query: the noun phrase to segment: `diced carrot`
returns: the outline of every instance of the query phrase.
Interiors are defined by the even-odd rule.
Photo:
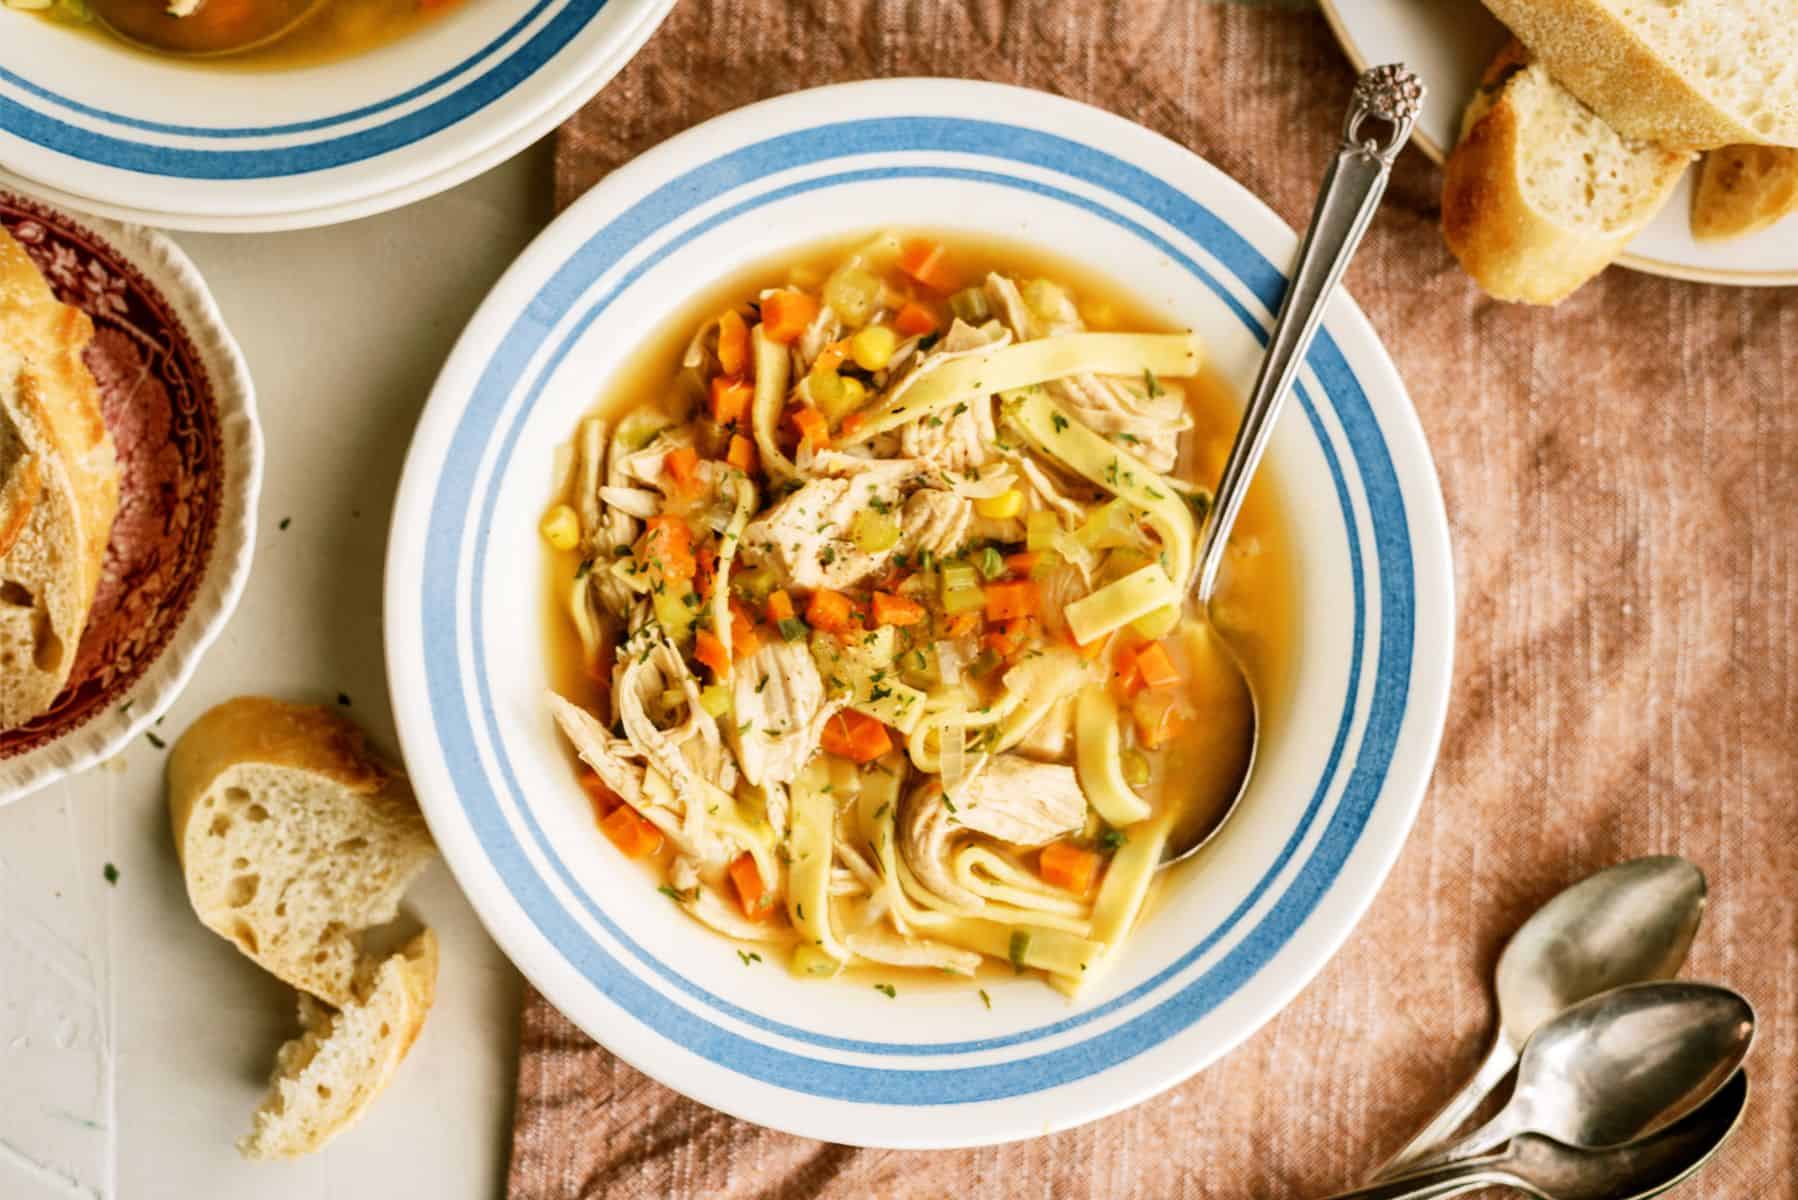
[[[914,279],[937,292],[945,294],[955,291],[960,285],[959,278],[949,265],[945,248],[942,244],[926,239],[909,239],[902,245],[899,263],[902,270]]]
[[[839,423],[839,431],[843,438],[852,438],[857,435],[866,424],[868,419],[866,413],[862,411],[849,412]]]
[[[787,344],[797,339],[817,316],[820,307],[817,299],[806,293],[790,289],[783,289],[772,293],[761,302],[762,325],[766,336],[776,343]]]
[[[757,472],[759,464],[755,446],[751,440],[741,435],[733,434],[728,447],[726,459],[727,463],[748,475],[752,475]]]
[[[865,764],[891,751],[892,741],[885,725],[879,721],[855,710],[844,710],[831,717],[824,727],[820,745],[829,753],[847,758],[858,764]]]
[[[1120,700],[1128,701],[1144,688],[1139,663],[1135,655],[1126,651],[1120,654],[1114,659],[1111,683],[1114,691]]]
[[[693,578],[698,566],[693,553],[691,532],[684,519],[672,516],[658,516],[647,520],[647,531],[639,541],[635,554],[639,561],[652,567],[668,580],[685,581]]]
[[[1159,748],[1175,735],[1183,721],[1183,715],[1173,694],[1163,690],[1140,692],[1130,704],[1139,744],[1148,749]]]
[[[730,606],[731,619],[732,652],[734,661],[739,662],[752,655],[761,647],[761,635],[746,610],[733,601]]]
[[[734,309],[725,312],[719,319],[718,355],[724,375],[741,377],[748,364],[748,331],[746,323],[740,314]]]
[[[806,612],[806,622],[815,628],[838,634],[848,631],[854,623],[854,608],[848,596],[823,587],[812,593]]]
[[[669,451],[664,458],[665,469],[673,477],[677,491],[690,494],[702,489],[697,469],[699,460],[697,450],[691,446],[681,446]]]
[[[652,855],[661,848],[663,837],[661,831],[625,803],[618,807],[601,822],[602,831],[626,857],[635,859]]]
[[[753,386],[739,378],[720,375],[713,378],[709,386],[709,400],[712,419],[719,424],[741,424],[745,422],[749,414],[753,396]]]
[[[601,820],[610,815],[612,811],[624,803],[621,797],[601,779],[599,775],[592,769],[583,765],[578,777],[581,785],[589,797],[595,812],[596,819]]]
[[[1012,575],[1021,578],[1030,578],[1039,561],[1039,555],[1033,552],[1024,551],[1005,556],[1004,562],[1007,569]]]
[[[764,884],[752,854],[745,852],[732,861],[727,870],[743,913],[749,920],[760,921],[772,911],[771,896]]]
[[[1038,867],[1040,875],[1046,883],[1082,896],[1091,890],[1099,865],[1099,855],[1065,840],[1046,845],[1039,853]]]
[[[1033,580],[1023,579],[988,584],[985,590],[985,615],[989,621],[1006,621],[1036,615],[1039,599],[1039,588]]]
[[[875,591],[872,598],[872,612],[875,625],[909,626],[917,624],[923,620],[925,613],[923,606],[907,598],[883,591]]]
[[[1156,642],[1145,646],[1136,656],[1136,665],[1143,682],[1147,687],[1156,688],[1171,686],[1180,682],[1180,677],[1162,643]]]
[[[729,671],[730,659],[721,640],[709,630],[701,629],[696,632],[694,651],[695,659],[710,670],[714,680],[725,678]]]
[[[849,359],[849,343],[845,338],[825,346],[811,367],[813,373],[827,375],[835,373]]]
[[[795,606],[789,594],[784,590],[776,590],[769,595],[767,601],[767,609],[769,620],[778,625],[780,622],[793,619],[796,614]]]
[[[929,308],[915,301],[910,301],[900,308],[894,319],[894,324],[898,331],[908,336],[922,336],[936,332],[938,328],[937,318]]]
[[[815,450],[824,448],[829,445],[830,435],[828,421],[819,410],[805,405],[793,409],[789,419],[800,435],[800,444],[809,446]]]
[[[950,619],[947,628],[948,636],[957,638],[967,636],[975,631],[980,621],[980,616],[978,612],[971,611],[958,614]]]
[[[982,643],[1001,657],[1009,657],[1021,649],[1033,634],[1035,623],[1031,618],[1016,618],[991,625]]]

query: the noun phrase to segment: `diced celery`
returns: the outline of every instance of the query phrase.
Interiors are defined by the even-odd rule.
[[[992,317],[992,310],[984,289],[977,287],[970,287],[952,295],[949,302],[951,309],[955,316],[972,325],[980,325]]]
[[[671,589],[666,588],[652,595],[652,607],[657,620],[675,644],[683,644],[690,638],[698,616],[698,609],[688,604],[684,596]]]
[[[791,642],[803,640],[809,632],[808,626],[802,621],[796,617],[783,619],[778,622],[778,630],[784,641]]]
[[[701,690],[701,706],[712,718],[721,718],[731,711],[731,692],[721,684],[713,684]]]
[[[894,518],[865,508],[856,514],[850,524],[850,537],[856,547],[864,553],[878,553],[890,549],[899,542],[901,534],[900,526]]]
[[[1031,312],[1045,322],[1053,324],[1070,323],[1078,320],[1078,311],[1069,294],[1062,287],[1041,278],[1027,281],[1021,289],[1022,298]]]
[[[731,580],[732,585],[760,604],[779,586],[779,576],[772,564],[764,563],[753,569],[734,574]]]
[[[880,282],[873,274],[856,266],[846,265],[834,271],[825,284],[822,298],[848,325],[857,326],[865,325],[876,308],[881,289]]]
[[[1044,550],[1036,554],[1036,560],[1031,569],[1030,575],[1033,580],[1041,581],[1045,579],[1063,565],[1063,560],[1060,554],[1053,550]]]
[[[979,590],[979,574],[974,566],[966,563],[956,562],[943,565],[941,572],[942,586],[945,593],[970,589]]]
[[[1115,499],[1099,507],[1073,535],[1077,542],[1091,551],[1128,546],[1139,546],[1142,540],[1137,528],[1135,516],[1124,501]]]
[[[835,373],[814,371],[809,377],[810,392],[813,400],[821,412],[834,424],[863,406],[868,399],[866,387],[860,380]]]
[[[801,944],[793,950],[789,963],[790,973],[798,978],[832,978],[842,970],[842,964],[818,947],[808,944]]]
[[[999,579],[1008,572],[1003,556],[991,545],[982,549],[976,561],[979,572],[987,581]]]
[[[1120,755],[1120,765],[1124,779],[1130,786],[1138,788],[1146,786],[1150,782],[1151,774],[1149,761],[1142,753],[1129,749]]]
[[[963,613],[982,609],[985,605],[984,591],[978,586],[963,588],[946,589],[943,594],[942,602],[944,610],[950,615],[959,615]]]
[[[1029,514],[1026,519],[1026,548],[1032,552],[1040,552],[1052,550],[1061,532],[1060,520],[1054,513],[1047,511],[1037,511]]]

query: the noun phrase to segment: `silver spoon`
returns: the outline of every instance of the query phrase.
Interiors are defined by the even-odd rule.
[[[1504,1108],[1477,1130],[1425,1156],[1431,1165],[1474,1156],[1525,1132],[1543,1134],[1567,1146],[1591,1150],[1617,1147],[1663,1130],[1703,1104],[1739,1069],[1753,1039],[1755,1014],[1745,998],[1724,987],[1683,981],[1660,981],[1623,986],[1572,1006],[1539,1028],[1530,1038],[1518,1063],[1516,1087]]]
[[[1673,977],[1683,964],[1702,918],[1707,888],[1702,871],[1678,856],[1654,856],[1621,863],[1590,876],[1555,895],[1518,929],[1500,955],[1495,977],[1500,1029],[1479,1069],[1441,1111],[1374,1175],[1388,1178],[1453,1134],[1516,1064],[1526,1042],[1536,1029],[1577,1002],[1626,984]]]
[[[1328,1200],[1435,1200],[1490,1186],[1508,1186],[1542,1200],[1642,1200],[1663,1193],[1696,1173],[1733,1134],[1744,1111],[1750,1091],[1746,1073],[1738,1071],[1708,1102],[1675,1125],[1647,1139],[1609,1150],[1582,1151],[1534,1134],[1520,1134],[1501,1152],[1427,1169],[1338,1194]]]
[[[1326,305],[1369,224],[1386,186],[1394,159],[1407,142],[1421,108],[1424,88],[1403,65],[1391,64],[1364,71],[1356,83],[1339,150],[1328,169],[1238,431],[1222,474],[1198,551],[1194,585],[1199,607],[1209,613],[1229,535],[1286,397],[1314,337]],[[1260,725],[1260,707],[1242,657],[1214,621],[1208,621],[1220,668],[1234,673],[1248,697],[1251,716],[1242,780],[1227,802],[1218,807],[1201,806],[1169,831],[1162,866],[1184,859],[1210,840],[1236,806],[1252,772]],[[1383,127],[1378,138],[1363,130],[1371,122]]]

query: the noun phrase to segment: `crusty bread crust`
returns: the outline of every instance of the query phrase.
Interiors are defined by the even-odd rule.
[[[1798,148],[1740,145],[1713,150],[1703,158],[1693,196],[1691,227],[1696,238],[1714,240],[1744,236],[1765,229],[1798,209]]]
[[[1608,234],[1592,228],[1578,228],[1540,212],[1530,198],[1525,173],[1525,139],[1532,136],[1513,93],[1524,69],[1539,71],[1539,67],[1527,66],[1513,45],[1502,51],[1488,70],[1482,88],[1469,107],[1467,129],[1444,165],[1442,218],[1445,241],[1465,270],[1494,298],[1543,305],[1556,304],[1610,263],[1664,200],[1684,168],[1684,155],[1660,151],[1658,190],[1641,198],[1638,220]]]
[[[239,1152],[250,1159],[291,1159],[317,1151],[358,1121],[391,1080],[421,1032],[432,1003],[440,960],[437,937],[427,928],[397,953],[378,964],[366,962],[355,998],[340,1012],[334,1014],[303,994],[299,1004],[304,1032],[279,1050],[267,1097],[255,1114],[253,1131],[238,1141]]]
[[[1707,149],[1735,143],[1788,143],[1798,141],[1798,130],[1775,131],[1772,138],[1756,130],[1704,92],[1610,11],[1604,0],[1484,0],[1487,6],[1546,66],[1555,79],[1622,134],[1633,139],[1692,149]],[[1753,47],[1728,47],[1730,54],[1753,53]]]
[[[82,358],[94,330],[86,314],[58,302],[25,251],[0,229],[0,464],[0,588],[6,601],[0,611],[0,729],[17,726],[46,710],[67,683],[99,582],[118,501],[118,463],[102,418],[97,384]]]
[[[363,930],[394,918],[401,894],[434,855],[430,839],[406,778],[369,750],[359,729],[330,709],[290,704],[262,697],[241,697],[204,713],[174,744],[167,765],[171,827],[191,904],[200,921],[279,979],[337,1006],[349,1002],[360,963]]]

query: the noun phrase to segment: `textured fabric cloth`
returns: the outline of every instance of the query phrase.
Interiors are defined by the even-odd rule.
[[[1552,312],[1490,303],[1456,267],[1437,235],[1439,170],[1409,150],[1347,283],[1397,359],[1438,459],[1455,543],[1459,630],[1453,698],[1440,764],[1418,823],[1385,887],[1345,947],[1285,1011],[1206,1073],[1117,1117],[1021,1145],[948,1153],[859,1151],[777,1134],[688,1102],[614,1059],[533,994],[524,1008],[512,1200],[582,1197],[1276,1197],[1318,1195],[1351,1184],[1405,1139],[1474,1068],[1494,1027],[1489,977],[1502,942],[1541,901],[1592,870],[1643,853],[1680,852],[1708,871],[1712,903],[1686,974],[1739,987],[1760,1011],[1752,1106],[1739,1135],[1684,1195],[1744,1200],[1798,1196],[1798,650],[1798,291],[1729,290],[1612,270]],[[1038,86],[1121,112],[1193,148],[1302,226],[1353,81],[1320,16],[1293,6],[1030,0],[684,0],[639,58],[563,129],[556,180],[564,203],[635,154],[708,116],[799,87],[870,76],[956,74]]]

